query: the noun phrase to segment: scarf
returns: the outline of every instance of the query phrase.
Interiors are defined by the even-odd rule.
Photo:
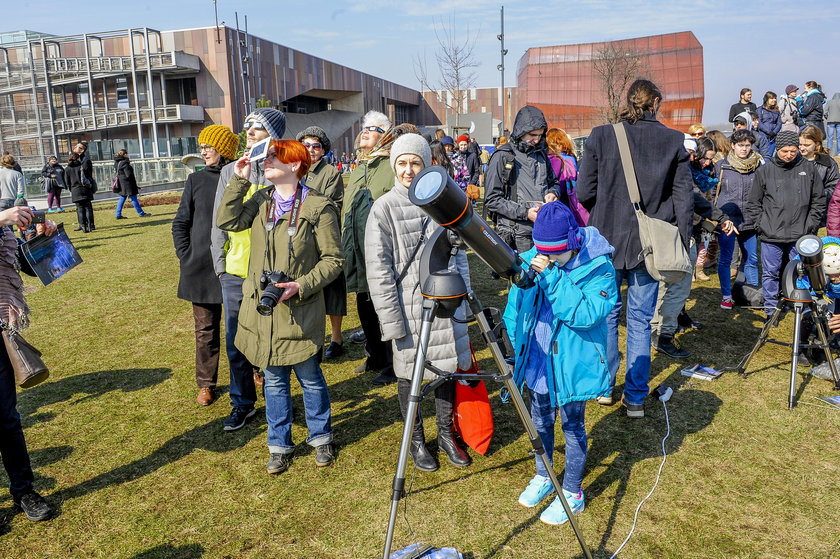
[[[272,196],[274,203],[274,219],[275,223],[285,214],[291,211],[293,204],[296,191],[287,199],[284,199],[275,189],[272,194]],[[302,188],[301,204],[305,201],[309,188],[304,185]]]
[[[737,157],[733,151],[726,156],[726,160],[729,165],[740,174],[749,174],[755,171],[761,163],[762,159],[758,152],[752,151],[748,157],[744,159]]]

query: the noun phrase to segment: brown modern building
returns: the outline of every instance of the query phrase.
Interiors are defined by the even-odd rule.
[[[436,122],[436,118],[418,91],[227,27],[164,31],[142,28],[60,37],[29,31],[0,33],[0,145],[26,163],[42,165],[49,154],[66,154],[77,140],[88,141],[93,159],[109,160],[122,147],[133,157],[176,157],[197,151],[196,137],[203,127],[216,122],[240,131],[244,117],[260,102],[287,112],[287,137],[312,124],[326,129],[336,152],[351,152],[361,116],[372,108],[386,113],[396,122]]]
[[[639,77],[650,79],[660,87],[664,97],[658,118],[668,126],[685,131],[690,124],[701,122],[704,99],[703,47],[691,31],[608,42],[530,48],[520,59],[517,68],[517,87],[507,90],[505,128],[510,129],[517,110],[526,104],[538,107],[545,113],[549,126],[562,128],[572,135],[586,135],[595,126],[607,122],[607,82],[622,84],[620,74],[630,72],[632,80]],[[501,96],[499,87],[467,91],[466,112],[492,112],[494,119],[501,119]],[[448,114],[439,92],[423,92],[426,98],[442,122],[446,121]]]

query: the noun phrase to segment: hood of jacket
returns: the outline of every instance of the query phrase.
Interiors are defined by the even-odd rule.
[[[786,162],[782,160],[778,157],[778,154],[774,154],[771,160],[773,164],[779,167],[786,169],[790,169],[796,166],[803,158],[801,154],[797,154],[796,158],[790,162]]]
[[[517,150],[527,154],[537,150],[546,151],[547,145],[545,141],[545,135],[547,131],[547,122],[541,110],[532,106],[526,105],[519,110],[515,118],[511,138],[512,142]],[[544,129],[542,137],[535,147],[521,141],[521,139],[526,133],[540,128]]]

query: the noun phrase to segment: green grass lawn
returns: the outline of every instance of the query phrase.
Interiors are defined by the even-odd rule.
[[[257,417],[240,432],[223,433],[222,422],[230,410],[226,392],[209,408],[195,404],[193,323],[190,304],[176,298],[178,270],[169,227],[177,206],[152,207],[153,218],[116,221],[111,210],[96,211],[97,232],[71,234],[85,262],[46,289],[27,280],[33,324],[26,337],[42,350],[52,373],[48,382],[20,393],[19,407],[36,475],[36,486],[58,509],[57,518],[36,524],[13,512],[7,492],[0,495],[0,558],[196,558],[373,558],[382,551],[401,429],[395,386],[371,388],[371,374],[354,375],[363,348],[349,345],[350,355],[323,367],[331,389],[338,460],[332,468],[316,469],[312,450],[302,443],[288,472],[276,477],[266,474],[266,429],[261,400]],[[787,411],[788,350],[769,344],[754,359],[748,379],[730,373],[715,381],[687,380],[678,373],[682,363],[655,354],[651,385],[666,381],[677,390],[668,407],[671,425],[667,460],[658,489],[641,510],[635,535],[620,556],[630,558],[840,558],[839,411],[804,404],[831,393],[831,383],[799,374],[800,406]],[[461,471],[444,462],[438,472],[414,474],[406,514],[398,519],[395,550],[415,541],[456,547],[470,558],[579,558],[580,550],[570,526],[548,527],[537,520],[542,508],[524,510],[515,500],[535,471],[528,442],[512,407],[499,403],[497,386],[490,386],[497,431],[489,453]],[[628,420],[619,406],[602,407],[590,402],[587,412],[590,451],[584,483],[587,501],[578,523],[595,557],[608,558],[628,534],[637,504],[650,491],[661,460],[660,442],[665,433],[665,416],[660,403],[649,403],[645,420]],[[733,366],[755,341],[762,321],[754,311],[719,310],[719,291],[714,280],[696,284],[688,307],[706,328],[681,336],[694,361],[717,367]],[[505,285],[472,256],[472,281],[485,306],[504,306]],[[296,415],[293,433],[297,442],[306,440],[299,386],[294,382]],[[432,402],[422,403],[429,441],[435,434]],[[359,328],[352,302],[344,334]],[[481,366],[492,367],[488,349],[478,344]],[[773,334],[791,338],[791,316]],[[558,428],[557,471],[562,472],[562,437]],[[227,364],[223,354],[219,385],[227,386]],[[74,212],[57,215],[71,229]]]

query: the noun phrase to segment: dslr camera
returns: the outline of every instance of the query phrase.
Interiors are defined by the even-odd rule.
[[[275,283],[283,283],[291,280],[283,271],[263,271],[260,281],[261,290],[263,290],[256,308],[259,313],[264,316],[271,316],[274,308],[286,289],[276,287]]]

